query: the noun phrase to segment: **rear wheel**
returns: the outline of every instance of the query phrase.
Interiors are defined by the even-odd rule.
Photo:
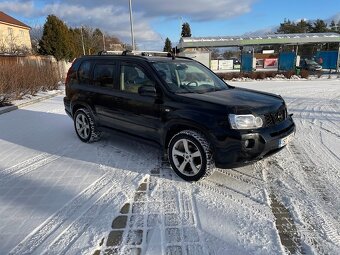
[[[88,110],[84,108],[82,108],[77,110],[74,116],[74,124],[77,135],[81,141],[88,143],[94,142],[99,140],[100,138],[100,133],[97,129],[95,123],[92,113]]]
[[[192,130],[184,130],[174,135],[169,144],[168,152],[168,156],[170,164],[173,170],[182,178],[187,181],[196,181],[203,177],[207,176],[211,174],[214,168],[214,162],[212,158],[211,149],[209,144],[205,137],[200,133],[196,131]]]

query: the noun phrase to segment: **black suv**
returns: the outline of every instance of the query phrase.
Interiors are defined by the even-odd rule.
[[[278,95],[233,87],[227,84],[206,67],[198,62],[188,58],[169,56],[140,56],[125,54],[117,55],[84,56],[75,60],[67,75],[66,84],[65,111],[73,119],[77,135],[84,143],[99,140],[101,131],[111,129],[120,131],[147,139],[155,141],[164,148],[164,155],[168,158],[172,168],[179,176],[188,181],[195,181],[211,173],[214,167],[225,168],[240,166],[263,158],[278,151],[290,141],[295,132],[295,125],[287,110],[284,100]]]

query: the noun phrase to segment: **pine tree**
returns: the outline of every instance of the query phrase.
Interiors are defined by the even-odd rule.
[[[304,20],[299,20],[301,21],[296,24],[297,30],[296,28],[297,33],[309,33],[311,31],[312,27],[312,25],[308,22]]]
[[[71,59],[78,57],[80,57],[83,53],[82,45],[81,32],[79,28],[70,28],[69,30],[70,38],[71,38],[70,42],[71,54]]]
[[[39,43],[40,48],[39,52],[44,55],[53,55],[58,61],[64,59],[68,60],[72,58],[71,39],[68,27],[64,23],[64,22],[54,15],[49,15],[45,24],[44,23],[43,35]]]
[[[312,32],[315,33],[321,33],[328,32],[327,23],[326,23],[322,20],[321,19],[317,19],[314,23],[312,28]]]
[[[171,52],[172,50],[172,43],[168,37],[167,37],[165,41],[165,44],[163,50],[165,52]]]
[[[191,31],[191,30],[190,26],[188,22],[186,22],[182,24],[182,29],[181,36],[184,37],[190,37],[192,36]]]
[[[295,23],[290,21],[289,19],[285,19],[283,23],[280,23],[280,27],[278,28],[277,33],[284,34],[296,33],[297,31]]]

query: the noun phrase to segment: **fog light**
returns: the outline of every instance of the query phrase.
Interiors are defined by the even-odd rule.
[[[249,140],[246,140],[244,143],[245,147],[247,148],[249,144]]]
[[[255,145],[255,140],[253,139],[248,139],[244,141],[244,144],[245,148],[250,149],[254,147]]]

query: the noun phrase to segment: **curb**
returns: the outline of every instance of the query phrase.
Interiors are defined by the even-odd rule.
[[[6,113],[22,108],[29,105],[43,101],[62,94],[64,93],[64,91],[60,91],[50,95],[42,96],[38,98],[27,101],[28,102],[19,103],[16,105],[1,107],[0,110],[0,115]]]

